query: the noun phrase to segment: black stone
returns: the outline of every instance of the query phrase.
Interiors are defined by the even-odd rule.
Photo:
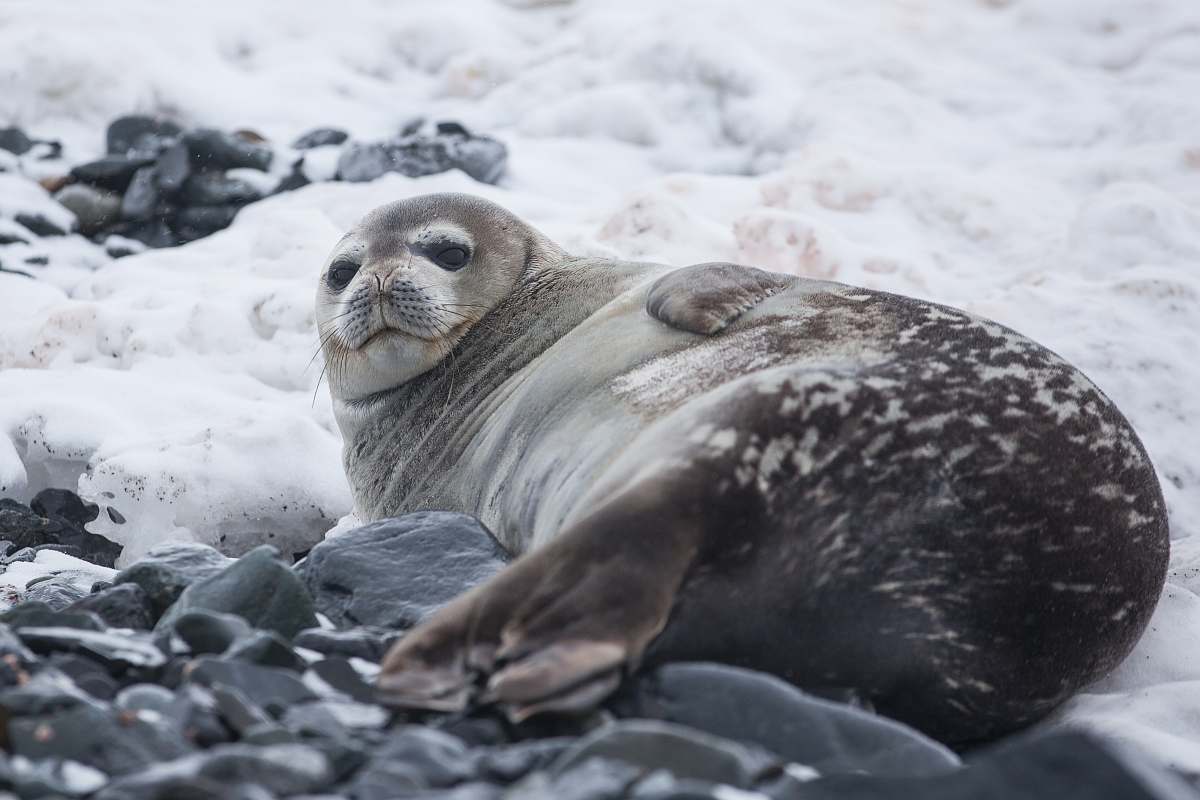
[[[112,674],[121,675],[131,671],[140,673],[154,671],[166,665],[167,659],[160,649],[145,635],[123,634],[63,627],[21,627],[16,630],[23,642],[36,653],[69,652],[84,654],[106,665]]]
[[[234,731],[243,736],[251,729],[260,728],[265,725],[273,725],[272,721],[265,711],[249,699],[240,691],[230,686],[214,685],[210,690],[216,704],[216,710],[222,720]]]
[[[237,614],[255,627],[274,631],[289,639],[298,631],[317,625],[311,598],[300,581],[290,568],[278,560],[275,548],[265,545],[251,551],[218,573],[188,586],[160,620],[156,629],[168,629],[180,615],[190,610],[201,609]]]
[[[121,216],[126,219],[133,220],[147,220],[153,216],[160,200],[160,193],[155,167],[143,167],[136,172],[121,201]]]
[[[76,686],[98,700],[109,701],[115,697],[118,686],[106,669],[92,659],[67,653],[53,653],[46,659],[47,663],[59,670],[70,678]]]
[[[89,611],[73,610],[56,610],[43,603],[25,602],[0,614],[0,622],[14,629],[29,627],[61,627],[103,632],[105,626],[97,614]]]
[[[136,715],[126,715],[92,705],[81,704],[48,715],[18,718],[9,722],[10,743],[14,753],[33,759],[53,757],[67,758],[93,767],[111,775],[123,775],[143,769],[156,762],[178,758],[192,748],[165,723],[152,721]]]
[[[18,547],[40,547],[46,545],[76,547],[82,558],[102,566],[111,567],[123,548],[119,545],[101,536],[87,532],[77,520],[86,517],[96,507],[83,503],[75,494],[62,490],[44,490],[35,497],[33,502],[44,514],[10,499],[0,499],[0,537],[13,542]]]
[[[183,614],[174,622],[173,630],[187,645],[194,654],[217,654],[224,653],[237,641],[251,636],[254,630],[244,619],[236,615],[197,609]]]
[[[313,688],[330,698],[345,697],[358,702],[367,703],[377,702],[375,689],[365,682],[363,678],[345,658],[331,657],[318,662],[309,667],[308,676],[319,679],[309,682]]]
[[[108,776],[94,768],[57,758],[29,761],[24,759],[10,761],[0,753],[0,787],[12,789],[15,794],[4,791],[0,794],[1,800],[14,800],[18,798],[44,798],[55,800],[88,796],[107,782]]]
[[[37,550],[31,547],[23,547],[0,559],[0,564],[7,565],[18,562],[33,562],[36,558]]]
[[[201,172],[189,176],[183,184],[182,199],[187,206],[215,206],[242,205],[262,198],[262,193],[254,186],[248,182],[237,178],[231,178],[216,172]]]
[[[48,219],[44,215],[36,213],[19,213],[14,216],[14,220],[36,235],[41,236],[65,236],[69,231]]]
[[[385,727],[390,719],[390,714],[377,705],[344,701],[321,700],[290,707],[281,718],[281,723],[297,733],[316,737],[347,738],[354,732],[379,730]]]
[[[452,787],[474,777],[468,750],[463,742],[447,734],[428,728],[413,726],[405,726],[392,732],[386,742],[375,751],[369,764],[362,770],[349,787],[349,793],[358,800],[377,800],[407,795],[420,790]]]
[[[228,687],[236,690],[269,712],[278,714],[287,708],[297,703],[318,699],[293,673],[286,670],[233,661],[224,661],[209,657],[197,659],[194,668],[187,673],[187,681],[206,687]]]
[[[81,705],[96,705],[95,699],[79,688],[66,674],[51,666],[43,666],[20,684],[0,691],[0,716],[19,717],[48,714]]]
[[[269,168],[272,158],[272,151],[267,147],[215,129],[206,128],[187,132],[183,138],[191,153],[193,165],[201,169],[218,169],[251,168],[265,171]]]
[[[106,133],[106,147],[109,154],[124,155],[131,151],[142,152],[152,150],[159,145],[165,146],[182,133],[182,129],[175,123],[162,118],[143,115],[130,115],[117,118],[109,126]]]
[[[136,583],[144,589],[155,610],[159,615],[175,602],[186,588],[193,583],[214,575],[235,561],[206,545],[195,543],[167,543],[153,548],[142,558],[117,574],[113,579],[114,586],[124,583]],[[0,509],[0,525],[3,520],[3,513]]]
[[[219,206],[194,206],[181,209],[175,218],[175,226],[182,236],[190,240],[203,237],[229,226],[240,209],[241,205],[221,205]]]
[[[0,128],[0,149],[8,151],[16,155],[22,155],[31,149],[33,142],[21,129],[14,127],[8,127],[4,128]]]
[[[30,244],[29,240],[18,235],[0,231],[0,246],[15,244]]]
[[[453,121],[441,121],[436,124],[436,130],[438,134],[451,135],[466,137],[471,137],[470,132],[460,123]]]
[[[391,171],[395,171],[392,157],[388,148],[382,143],[363,143],[350,145],[343,151],[338,161],[336,174],[339,180],[354,182],[372,181]]]
[[[132,583],[124,583],[91,594],[78,601],[68,608],[69,611],[90,611],[96,613],[106,625],[111,627],[144,630],[152,629],[156,620],[153,607],[147,594],[139,585]]]
[[[386,142],[349,145],[339,159],[337,172],[339,179],[355,182],[373,180],[388,172],[397,172],[413,178],[458,168],[478,181],[493,184],[502,176],[507,160],[507,149],[503,143],[487,137],[472,136],[455,123],[446,123],[449,127],[433,136],[417,133]]]
[[[181,191],[191,172],[191,162],[190,153],[185,143],[179,142],[166,149],[159,157],[155,166],[155,175],[158,188],[164,193],[170,195]]]
[[[272,193],[279,193],[295,190],[307,185],[311,182],[304,172],[303,169],[304,160],[301,158],[293,164],[291,170],[288,175],[279,182]]]
[[[318,128],[305,133],[293,142],[292,147],[299,150],[309,149],[322,146],[343,144],[349,137],[348,133],[342,129],[332,128]]]
[[[150,248],[159,248],[172,247],[187,241],[174,231],[161,216],[156,216],[150,220],[122,225],[109,231],[140,242]]]
[[[96,160],[79,165],[71,169],[70,174],[77,181],[100,188],[123,193],[127,188],[138,170],[153,163],[154,159],[143,157],[129,157],[122,155],[109,155]]]
[[[55,610],[64,610],[86,596],[87,592],[82,588],[70,582],[55,580],[54,576],[48,576],[26,586],[25,597],[27,602],[41,603]]]
[[[270,631],[256,631],[254,634],[232,645],[224,655],[223,658],[272,667],[276,667],[299,672],[305,670],[306,664],[278,634]]]
[[[35,662],[37,658],[23,643],[10,627],[6,624],[0,623],[0,658],[10,664],[15,663],[22,667],[27,667]]]
[[[233,737],[231,730],[221,719],[216,698],[210,689],[193,684],[187,684],[177,689],[175,702],[171,709],[170,717],[174,725],[183,732],[185,738],[202,747],[207,747],[231,741]]]
[[[915,776],[945,773],[959,768],[959,759],[948,749],[904,725],[848,705],[815,698],[777,678],[762,673],[716,664],[669,664],[628,683],[611,705],[619,716],[660,719],[733,740],[752,742],[791,761],[812,767],[823,775],[864,772],[876,775]]]
[[[567,738],[551,738],[526,741],[513,744],[480,749],[473,752],[472,757],[474,761],[473,771],[475,775],[489,782],[508,784],[515,782],[532,772],[549,768],[565,750],[571,746],[574,740]]]
[[[400,638],[401,632],[382,629],[360,628],[345,630],[332,630],[317,628],[302,630],[293,640],[293,644],[328,656],[342,656],[348,658],[357,658],[377,663],[381,661],[392,644]]]
[[[561,773],[535,773],[520,784],[518,795],[524,800],[615,800],[632,796],[626,791],[647,774],[643,768],[613,760],[594,758]]]
[[[45,255],[36,255],[27,257],[24,259],[24,263],[29,265],[42,266],[48,265],[49,261],[49,257]]]
[[[420,512],[380,521],[326,540],[314,546],[306,561],[303,577],[318,610],[339,626],[373,625],[404,630],[429,617],[435,610],[472,587],[496,574],[507,563],[507,553],[482,524],[467,515],[445,512]]]
[[[64,489],[47,488],[41,491],[31,501],[30,506],[33,511],[44,517],[64,520],[80,527],[96,519],[99,513],[98,505],[85,501],[74,492]]]
[[[121,197],[117,193],[80,183],[67,185],[53,196],[56,200],[74,214],[78,222],[80,232],[90,236],[118,221],[120,213]]]
[[[156,712],[164,716],[169,716],[176,704],[177,700],[176,694],[159,685],[150,683],[137,683],[123,689],[116,696],[114,706],[120,710],[134,711],[145,710]]]

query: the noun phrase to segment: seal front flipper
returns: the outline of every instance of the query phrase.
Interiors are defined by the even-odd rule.
[[[794,283],[796,278],[750,267],[722,262],[710,262],[682,268],[660,278],[651,286],[646,303],[646,310],[653,317],[677,329],[703,335],[715,335],[748,310],[770,296]]]

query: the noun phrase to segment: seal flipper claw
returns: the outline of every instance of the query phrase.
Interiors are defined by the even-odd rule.
[[[720,261],[690,266],[673,271],[659,279],[651,286],[646,303],[646,310],[652,317],[680,330],[703,335],[715,335],[752,307],[795,282],[796,278]]]

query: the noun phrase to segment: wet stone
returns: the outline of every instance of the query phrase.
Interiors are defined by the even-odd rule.
[[[135,583],[142,587],[159,615],[175,602],[188,585],[216,574],[234,561],[208,546],[196,543],[169,543],[151,549],[146,556],[118,573],[113,579],[114,585],[129,582]]]
[[[242,205],[218,205],[216,206],[194,206],[181,209],[176,216],[175,224],[177,229],[182,237],[190,240],[203,237],[230,226]]]
[[[375,751],[371,761],[356,777],[349,788],[349,794],[361,800],[381,800],[422,790],[451,787],[472,778],[469,752],[464,744],[452,736],[427,728],[408,726],[392,732],[387,741]]]
[[[138,222],[127,222],[119,226],[115,231],[121,235],[138,242],[147,247],[156,248],[171,247],[180,244],[182,239],[167,223],[164,219],[157,216],[150,220]]]
[[[507,553],[482,524],[468,515],[445,512],[419,512],[374,523],[316,544],[306,560],[303,577],[317,609],[339,627],[366,625],[397,629],[410,628],[462,593],[499,572],[507,562]]]
[[[112,674],[119,675],[131,671],[152,671],[163,667],[167,662],[167,658],[147,636],[130,634],[119,634],[62,627],[23,627],[18,630],[18,634],[26,645],[36,653],[63,652],[72,652],[86,655],[103,663]]]
[[[365,703],[372,703],[377,701],[375,689],[363,679],[362,675],[345,658],[331,657],[311,665],[305,675],[305,684],[318,693],[331,699],[345,698]]]
[[[390,713],[378,705],[354,702],[321,700],[298,705],[288,709],[280,719],[282,724],[296,731],[317,735],[325,734],[333,730],[378,730],[386,726],[391,717]]]
[[[162,152],[155,165],[155,178],[157,186],[162,192],[169,195],[180,191],[191,173],[191,162],[190,155],[187,145],[179,141]]]
[[[57,611],[43,603],[25,602],[0,615],[0,622],[14,629],[29,627],[51,627],[74,628],[83,630],[102,631],[105,627],[102,620],[94,612],[79,610],[65,610]]]
[[[279,714],[294,704],[317,699],[317,695],[304,684],[294,673],[284,670],[233,661],[222,661],[208,656],[197,660],[194,666],[187,674],[187,681],[206,687],[228,687],[236,690],[270,713]]]
[[[86,590],[69,582],[56,580],[53,576],[48,576],[38,581],[30,583],[26,588],[25,597],[28,602],[42,603],[51,608],[57,610],[65,609],[88,595]]]
[[[138,683],[121,690],[115,697],[114,705],[118,710],[135,711],[152,711],[165,716],[169,715],[177,699],[175,693],[161,686],[151,683]]]
[[[16,155],[22,155],[29,151],[33,146],[33,142],[21,129],[14,127],[0,128],[0,149],[7,151]]]
[[[296,671],[303,671],[307,663],[297,655],[282,637],[271,631],[256,631],[250,636],[233,644],[224,654],[222,658],[272,667],[276,667]]]
[[[295,140],[292,145],[293,149],[301,150],[330,145],[338,145],[344,143],[349,137],[348,133],[342,129],[332,128],[317,128],[306,133]]]
[[[106,132],[106,147],[109,154],[124,155],[130,152],[145,153],[167,146],[183,132],[180,126],[164,118],[144,115],[127,115],[118,118],[111,123]]]
[[[188,177],[183,186],[182,200],[189,206],[217,206],[245,204],[260,199],[263,195],[256,187],[246,181],[211,172],[201,172]]]
[[[64,520],[81,528],[98,517],[99,508],[96,504],[85,501],[77,494],[69,490],[49,488],[39,492],[30,503],[30,508],[42,517]]]
[[[183,138],[191,153],[193,165],[202,169],[219,169],[250,168],[265,171],[269,168],[272,158],[272,151],[267,147],[210,127],[187,132]]]
[[[89,611],[95,613],[108,627],[148,630],[153,628],[155,621],[154,613],[148,595],[138,584],[126,583],[97,591],[79,600],[69,607],[67,611]]]
[[[51,666],[42,666],[22,683],[0,691],[0,708],[11,717],[17,717],[46,714],[84,704],[95,704],[94,698],[76,686],[66,674]]]
[[[153,163],[153,159],[144,157],[129,157],[122,155],[109,155],[96,160],[79,165],[70,170],[70,174],[76,181],[99,188],[122,193],[128,188],[136,172],[140,169]]]
[[[0,499],[0,538],[13,542],[16,547],[38,547],[52,546],[56,549],[75,548],[74,554],[100,566],[111,567],[124,548],[102,536],[90,533],[83,526],[96,518],[97,506],[83,503],[78,496],[65,490],[44,490],[35,497],[30,508],[10,499]]]
[[[8,800],[18,798],[74,798],[88,796],[108,783],[108,776],[98,770],[75,761],[54,758],[35,761],[20,758],[9,760],[0,753],[0,786],[10,786],[17,794],[0,791],[0,800]]]
[[[14,661],[20,665],[28,666],[38,659],[23,643],[13,630],[8,625],[0,623],[0,659],[4,659],[10,662]]]
[[[79,222],[80,232],[90,236],[117,222],[120,216],[122,198],[118,193],[101,189],[84,184],[77,183],[66,186],[54,195],[55,200],[74,213]]]
[[[236,641],[250,637],[254,631],[249,624],[239,616],[199,609],[184,613],[176,620],[173,627],[174,631],[187,645],[194,654],[221,654],[230,648]]]
[[[401,633],[380,628],[361,627],[348,630],[332,630],[317,628],[307,629],[297,634],[293,641],[293,645],[318,652],[328,656],[342,656],[348,658],[358,658],[377,663],[381,661],[392,644],[400,638]]]
[[[261,728],[265,725],[273,725],[271,717],[261,708],[248,698],[240,691],[232,687],[214,684],[211,688],[217,714],[232,730],[242,735],[252,729]]]
[[[47,663],[62,672],[79,688],[98,700],[109,701],[115,697],[118,687],[116,683],[105,668],[92,659],[66,653],[52,653],[46,659]]]
[[[160,197],[155,167],[143,167],[136,172],[121,201],[121,218],[132,220],[145,220],[152,217],[158,204]]]
[[[200,609],[236,614],[255,627],[274,631],[289,638],[299,631],[317,624],[311,599],[302,584],[289,567],[277,559],[278,553],[274,548],[264,545],[251,551],[218,573],[188,586],[159,621],[157,630],[169,629],[177,618],[188,611]]]
[[[14,216],[14,220],[36,235],[48,237],[57,236],[65,236],[69,231],[41,214],[35,213],[19,213]]]

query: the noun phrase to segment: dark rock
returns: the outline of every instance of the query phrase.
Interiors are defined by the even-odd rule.
[[[594,759],[620,761],[647,771],[661,769],[668,771],[677,778],[717,783],[743,789],[751,789],[763,779],[781,770],[781,760],[773,754],[736,742],[707,734],[682,726],[651,720],[624,720],[603,727],[583,738],[562,754],[553,766],[552,773],[559,775],[566,774],[585,762]]]
[[[173,230],[161,216],[156,216],[150,220],[123,225],[114,230],[127,238],[140,242],[149,248],[158,248],[173,247],[186,241]]]
[[[185,180],[182,193],[183,202],[189,206],[221,206],[245,204],[260,199],[263,195],[256,187],[244,180],[228,177],[222,174],[213,172],[201,172],[192,175]]]
[[[303,671],[307,665],[278,634],[270,631],[256,631],[255,633],[239,642],[234,643],[224,655],[226,659],[297,671]]]
[[[116,682],[102,666],[92,659],[65,653],[51,653],[46,662],[62,672],[79,688],[98,700],[109,701],[115,697],[118,688]]]
[[[15,244],[30,244],[29,240],[18,235],[1,231],[0,232],[0,246]]]
[[[35,213],[19,213],[14,216],[14,220],[36,235],[41,236],[64,236],[70,232],[41,214]]]
[[[91,510],[77,496],[64,490],[43,490],[33,501],[37,508],[47,513],[41,513],[10,499],[0,499],[0,537],[13,542],[16,547],[40,547],[46,545],[76,547],[82,558],[98,565],[111,567],[123,548],[119,545],[101,536],[87,532],[77,520],[87,516]]]
[[[163,667],[168,659],[148,637],[130,634],[120,634],[63,627],[22,627],[16,630],[23,642],[36,653],[46,653],[60,651],[79,653],[95,659],[106,665],[112,674],[123,674],[129,671],[152,671]]]
[[[241,691],[227,686],[213,685],[211,692],[216,703],[216,710],[220,717],[233,731],[243,736],[251,729],[260,728],[265,725],[273,725],[272,721],[265,711],[245,696]]]
[[[267,147],[215,129],[207,128],[191,131],[184,135],[183,140],[188,145],[194,165],[202,169],[220,169],[251,168],[265,171],[269,168],[272,158],[272,151]]]
[[[762,673],[716,664],[668,664],[629,683],[612,705],[618,715],[665,720],[733,740],[752,742],[791,761],[812,767],[823,775],[866,772],[875,775],[914,776],[944,773],[958,768],[960,761],[950,750],[904,725],[848,705],[815,698],[777,678]]]
[[[335,128],[318,128],[308,132],[296,139],[292,145],[294,149],[301,150],[330,145],[340,145],[350,137],[346,131]]]
[[[218,573],[235,561],[206,545],[195,543],[167,543],[153,548],[142,558],[117,574],[113,579],[114,586],[124,583],[136,583],[144,589],[158,615],[174,603],[188,586]],[[0,510],[0,526],[4,515]]]
[[[496,574],[506,564],[507,553],[482,524],[470,516],[447,512],[419,512],[374,523],[318,543],[307,556],[304,579],[318,609],[337,626],[370,625],[401,629],[413,626],[468,589]]]
[[[312,736],[332,736],[335,731],[343,734],[343,738],[350,731],[383,729],[388,723],[391,715],[380,706],[354,702],[322,700],[298,705],[287,709],[281,718],[281,723],[295,732]]]
[[[317,749],[303,745],[289,744],[258,747],[240,744],[230,744],[154,766],[116,781],[97,796],[97,800],[197,800],[201,798],[232,798],[237,788],[255,784],[270,795],[291,796],[323,790],[332,784],[333,773],[327,758]],[[215,794],[206,794],[217,789],[222,790]]]
[[[332,699],[343,697],[364,703],[376,702],[376,694],[374,688],[365,682],[363,678],[345,658],[333,657],[318,662],[310,666],[305,680],[310,687]]]
[[[438,134],[459,136],[464,137],[471,137],[470,132],[460,123],[453,121],[441,121],[436,124],[436,131]]]
[[[34,145],[36,158],[40,161],[46,161],[55,160],[61,158],[63,149],[62,143],[57,140],[35,140]]]
[[[46,518],[64,520],[77,526],[82,527],[97,518],[99,513],[98,505],[85,501],[71,490],[48,488],[39,492],[32,500],[30,506],[33,511]]]
[[[490,782],[510,784],[535,771],[547,769],[564,751],[572,745],[573,740],[568,738],[552,738],[526,741],[508,745],[477,750],[472,755],[474,762],[473,771],[475,775]]]
[[[618,761],[596,758],[578,765],[563,773],[535,773],[520,784],[512,793],[524,800],[615,800],[629,796],[627,790],[646,774],[644,769]]]
[[[375,751],[371,760],[349,787],[349,793],[358,800],[371,800],[405,796],[420,790],[450,787],[473,778],[472,767],[467,747],[460,740],[441,732],[419,726],[406,726],[391,733],[386,742]]]
[[[338,161],[337,172],[338,179],[345,181],[358,182],[372,181],[391,171],[395,171],[390,149],[383,143],[359,143],[350,145],[342,153]]]
[[[116,524],[123,524],[127,521],[122,514],[114,508],[110,506],[105,509],[107,515],[112,522]],[[110,255],[112,254],[111,248],[107,248]]]
[[[165,150],[159,157],[155,166],[155,175],[158,188],[164,193],[169,195],[181,191],[191,172],[191,160],[188,146],[182,142],[178,142]]]
[[[206,687],[227,687],[236,690],[246,697],[253,698],[254,702],[269,712],[278,713],[295,704],[319,698],[290,671],[234,661],[225,661],[206,657],[196,660],[194,668],[187,673],[187,681]]]
[[[13,563],[20,562],[31,562],[35,560],[37,552],[33,547],[23,547],[0,559],[0,564],[6,566]]]
[[[147,220],[153,216],[160,200],[160,194],[155,167],[143,167],[136,172],[121,201],[121,216],[126,219],[133,220]]]
[[[379,663],[393,643],[399,639],[402,634],[394,630],[363,628],[357,628],[345,630],[332,630],[317,628],[302,630],[293,640],[294,646],[309,649],[327,656],[342,656],[348,658],[358,658],[375,663]]]
[[[230,730],[221,719],[216,698],[211,690],[194,684],[186,684],[176,691],[176,699],[169,715],[173,725],[183,732],[185,738],[202,747],[207,747],[228,742],[233,738]]]
[[[53,576],[49,576],[27,586],[25,596],[27,602],[41,603],[55,610],[63,610],[88,595],[85,590],[69,582],[55,580]]]
[[[10,738],[14,753],[33,759],[55,757],[71,759],[93,767],[111,775],[122,775],[143,769],[157,762],[177,758],[191,750],[190,746],[167,725],[140,715],[124,714],[90,705],[81,704],[47,715],[14,719],[9,722]]]
[[[67,185],[54,195],[54,199],[73,213],[78,220],[80,232],[86,235],[93,235],[108,226],[118,221],[121,207],[121,198],[119,194],[80,183]]]
[[[221,205],[219,206],[194,206],[181,209],[176,217],[175,226],[180,235],[189,240],[201,238],[229,226],[240,209],[241,205]]]
[[[294,163],[288,175],[281,180],[274,189],[272,193],[280,193],[295,190],[312,183],[303,170],[304,160],[303,157]]]
[[[945,774],[920,778],[894,778],[860,775],[844,775],[807,781],[793,796],[811,800],[889,800],[900,797],[952,800],[959,798],[1028,798],[1035,800],[1190,800],[1196,794],[1180,777],[1135,751],[1104,743],[1081,732],[1064,731],[1016,738],[973,758],[964,769]]]
[[[166,146],[182,133],[180,126],[164,118],[141,115],[128,115],[117,118],[109,126],[106,133],[106,147],[109,154],[125,155],[131,151],[139,153],[149,153]]]
[[[93,611],[109,627],[149,630],[153,628],[155,621],[154,609],[146,592],[138,584],[126,583],[95,592],[78,601],[66,610],[71,611]]]
[[[44,666],[18,685],[0,691],[0,716],[19,717],[47,714],[82,705],[95,705],[95,699],[75,685],[67,675],[54,667]]]
[[[122,236],[113,236],[106,237],[103,244],[106,254],[115,259],[121,258],[136,254],[145,250],[145,245],[138,241]],[[124,524],[125,518],[117,510],[110,507],[106,510],[111,521],[118,524]]]
[[[289,639],[298,631],[317,625],[312,602],[305,588],[288,567],[278,560],[275,548],[265,545],[251,551],[218,573],[188,586],[159,622],[157,629],[166,629],[181,615],[189,610],[203,609],[236,614],[246,620],[254,627],[274,631]]]
[[[0,128],[0,148],[16,155],[22,155],[31,149],[33,142],[21,129],[14,127],[7,127],[5,128]]]
[[[474,137],[456,123],[444,123],[445,129],[432,136],[415,133],[388,142],[351,145],[344,150],[338,162],[337,174],[340,179],[353,182],[373,180],[388,172],[398,172],[412,178],[434,174],[457,168],[480,182],[495,183],[503,173],[507,160],[507,148],[499,141],[486,137]]]
[[[153,163],[154,158],[138,157],[129,157],[122,155],[109,155],[96,160],[79,165],[71,169],[70,174],[75,180],[92,186],[117,192],[124,192],[127,188],[138,170]]]
[[[473,137],[459,142],[451,149],[452,153],[453,165],[474,179],[486,184],[495,184],[503,174],[507,164],[507,148],[502,142],[486,137]]]
[[[55,758],[32,761],[24,759],[9,760],[0,753],[0,785],[13,789],[16,793],[0,792],[0,800],[13,800],[29,798],[76,798],[90,795],[108,782],[108,776],[96,769],[73,761]]]
[[[243,619],[236,615],[198,609],[182,614],[174,623],[173,630],[188,646],[193,654],[222,654],[237,641],[251,636],[254,629]]]
[[[35,662],[38,658],[23,644],[20,639],[8,625],[0,623],[0,659],[10,664],[15,663],[23,667],[27,667]]]
[[[106,628],[98,615],[89,611],[71,610],[55,610],[43,603],[26,602],[0,614],[0,622],[14,629],[29,627],[62,627],[93,631],[102,631]]]
[[[49,261],[49,257],[45,255],[36,255],[27,257],[23,260],[25,264],[40,266],[48,265]]]
[[[177,699],[176,694],[161,686],[150,683],[138,683],[121,690],[116,696],[114,705],[118,710],[133,711],[149,710],[164,716],[169,716],[175,706]]]

